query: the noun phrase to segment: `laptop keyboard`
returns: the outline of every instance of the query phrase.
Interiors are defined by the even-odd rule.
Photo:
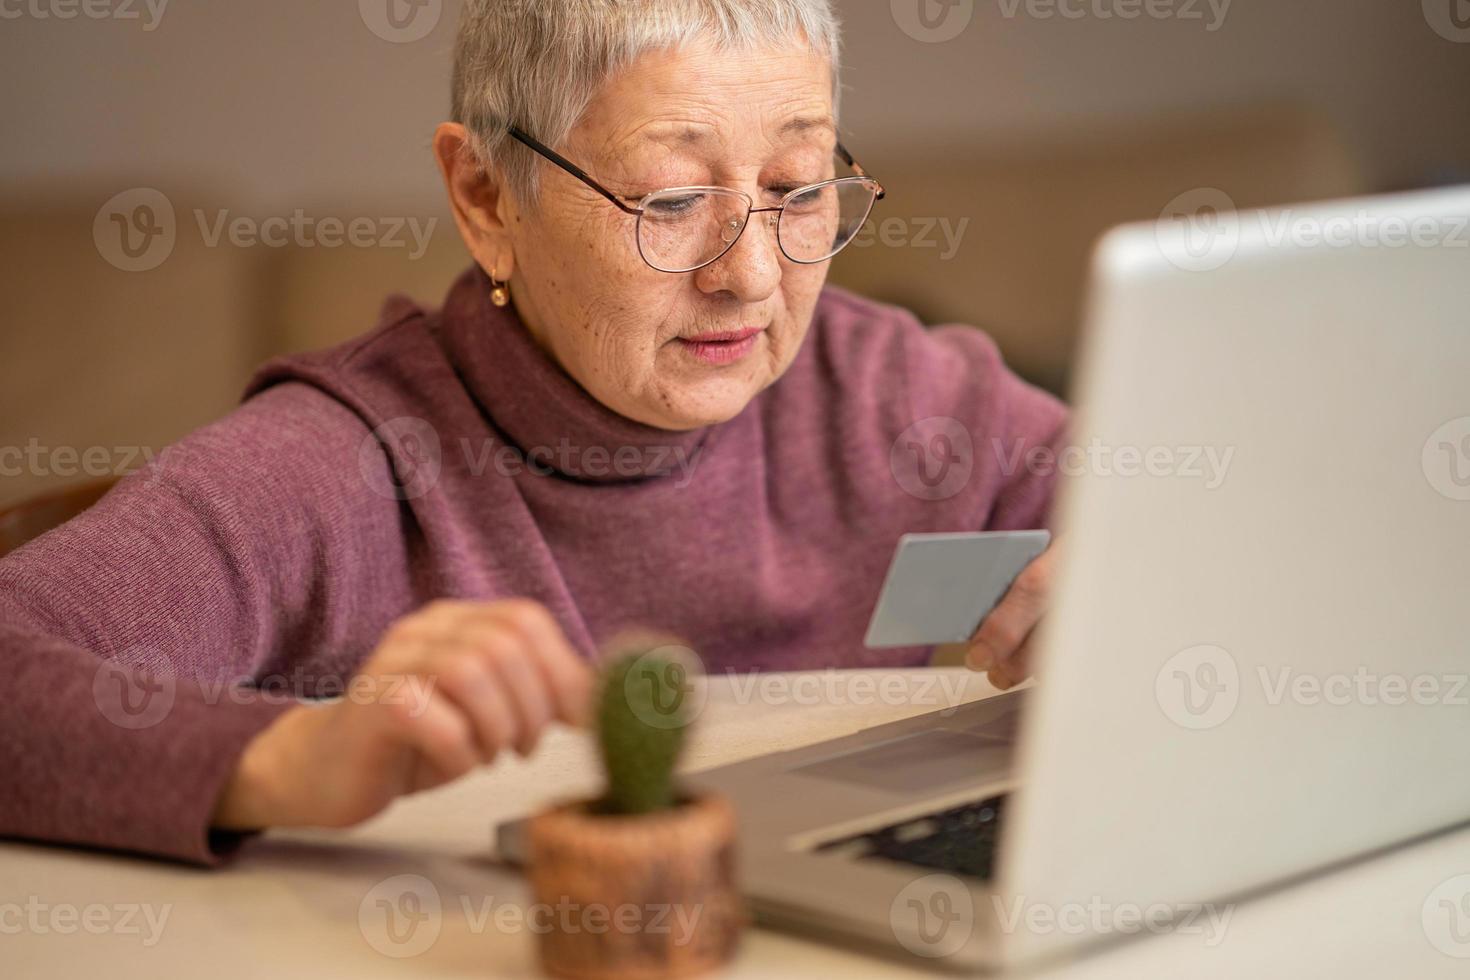
[[[839,850],[859,859],[887,860],[988,880],[993,875],[993,862],[1005,805],[1004,795],[981,800],[821,845],[816,850],[825,852]]]

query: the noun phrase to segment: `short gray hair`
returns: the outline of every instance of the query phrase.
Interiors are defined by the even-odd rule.
[[[499,169],[519,201],[534,206],[536,191],[536,156],[507,135],[512,124],[553,148],[562,145],[600,89],[613,76],[647,52],[674,48],[691,40],[708,38],[721,47],[743,50],[774,43],[803,42],[831,60],[835,114],[840,94],[840,25],[829,0],[466,0],[455,41],[451,118],[469,130],[471,149],[480,162]]]

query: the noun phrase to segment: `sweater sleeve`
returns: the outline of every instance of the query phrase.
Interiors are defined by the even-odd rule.
[[[314,387],[290,382],[257,394],[225,418],[185,438],[124,479],[90,511],[0,560],[0,663],[6,688],[0,720],[0,763],[8,784],[0,799],[0,835],[133,851],[200,863],[216,863],[239,843],[239,836],[210,832],[209,821],[218,797],[247,741],[302,696],[337,693],[392,618],[409,606],[409,572],[400,503],[380,488],[392,486],[386,459],[365,424],[350,410]]]

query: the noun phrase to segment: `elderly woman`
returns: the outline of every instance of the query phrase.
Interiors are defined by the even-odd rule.
[[[508,750],[530,753],[547,725],[579,718],[599,645],[625,626],[657,627],[688,639],[711,671],[924,664],[930,650],[864,651],[861,634],[895,542],[903,532],[1040,527],[1050,506],[1051,481],[1005,462],[1061,440],[1063,407],[1007,372],[987,337],[970,328],[923,329],[910,314],[823,286],[830,260],[853,239],[884,192],[838,138],[838,28],[827,0],[471,0],[457,36],[452,121],[439,126],[433,145],[458,227],[474,261],[435,311],[391,300],[375,330],[336,349],[267,364],[233,414],[187,437],[85,514],[0,562],[0,645],[8,682],[0,750],[9,788],[0,800],[0,834],[121,848],[201,862],[218,861],[245,833],[273,826],[347,826],[377,813],[396,797],[453,780]],[[1033,564],[974,639],[970,662],[1004,687],[1025,676],[1025,639],[1041,613],[1048,559]]]

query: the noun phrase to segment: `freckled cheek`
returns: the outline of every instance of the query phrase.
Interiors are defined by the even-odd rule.
[[[628,226],[629,218],[601,199],[595,202],[585,203],[579,201],[557,210],[547,209],[544,219],[547,250],[553,255],[559,268],[566,270],[565,281],[571,284],[597,281],[601,276],[614,273],[626,263],[632,234]],[[634,247],[633,258],[638,258]]]
[[[552,259],[557,273],[547,281],[557,305],[563,313],[565,332],[576,348],[575,359],[581,363],[583,372],[620,387],[635,387],[654,372],[661,326],[667,320],[682,287],[680,277],[660,274],[643,263],[636,244],[636,220],[601,200],[588,208],[569,209],[556,216]]]
[[[599,200],[595,206],[585,214],[576,233],[581,247],[573,250],[576,254],[590,258],[614,268],[630,268],[632,263],[639,260],[636,242],[636,217],[625,214],[607,202]]]
[[[567,324],[579,337],[594,337],[603,333],[610,301],[616,299],[617,283],[626,277],[619,265],[621,258],[615,236],[608,233],[604,217],[579,214],[573,220],[565,221],[552,241],[549,257],[553,271],[547,278],[546,283],[557,305],[572,322]]]
[[[588,372],[625,391],[637,387],[637,381],[651,373],[651,343],[648,339],[647,315],[634,296],[616,286],[616,282],[608,282],[589,297],[589,302],[582,312],[581,330],[578,335]]]

